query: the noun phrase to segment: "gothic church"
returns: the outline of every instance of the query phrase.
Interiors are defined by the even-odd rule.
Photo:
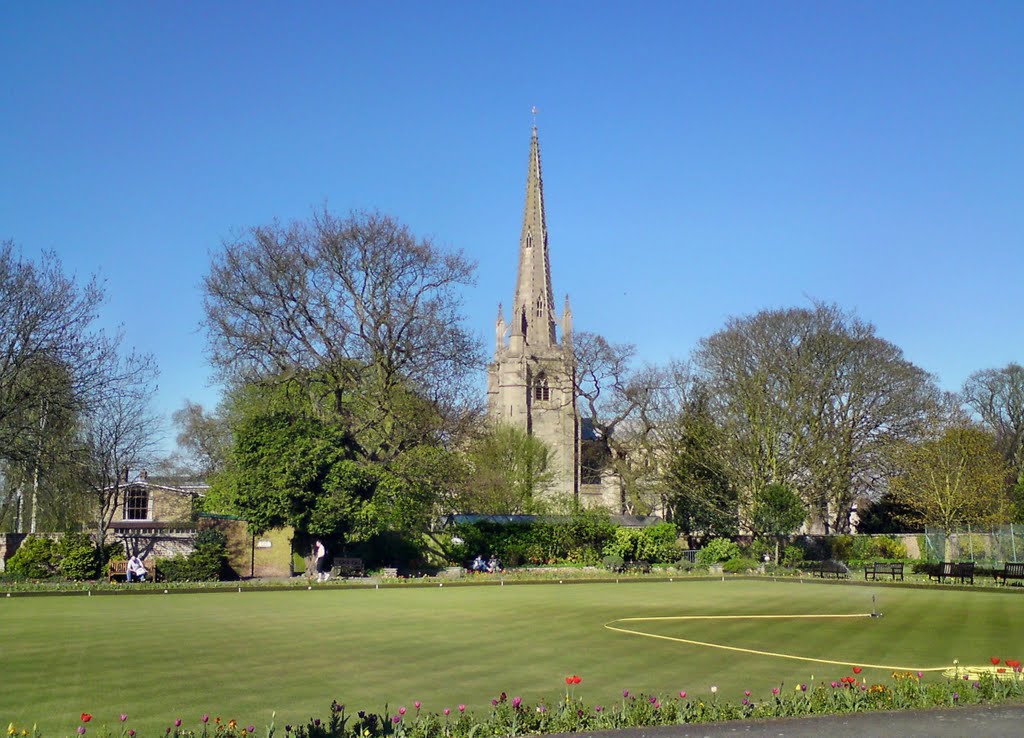
[[[552,286],[544,203],[540,153],[536,125],[532,131],[524,213],[519,248],[518,273],[509,324],[505,320],[500,304],[496,326],[496,346],[494,358],[488,369],[488,412],[491,420],[520,428],[544,441],[552,450],[558,480],[552,492],[562,495],[570,494],[578,500],[580,493],[579,450],[580,446],[580,423],[575,400],[576,375],[572,341],[572,316],[567,295],[560,320],[556,315]],[[561,340],[556,329],[560,322]]]

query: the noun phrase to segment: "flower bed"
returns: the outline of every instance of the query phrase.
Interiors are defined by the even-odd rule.
[[[414,738],[469,738],[481,735],[510,736],[591,731],[635,727],[907,709],[917,709],[1010,702],[1024,700],[1024,678],[1020,661],[992,657],[991,665],[963,667],[956,663],[942,674],[918,672],[893,672],[888,682],[868,682],[855,665],[847,673],[818,682],[776,686],[760,694],[749,690],[728,700],[713,685],[669,696],[636,694],[624,689],[621,699],[612,705],[590,704],[582,693],[582,678],[576,675],[565,677],[565,692],[553,700],[528,704],[519,697],[503,693],[492,700],[489,713],[468,713],[464,704],[430,709],[417,701],[378,713],[360,711],[352,713],[335,700],[324,719],[312,718],[303,725],[266,726],[261,732],[268,738],[364,738],[387,736]],[[204,715],[190,726],[180,717],[174,718],[159,735],[171,738],[248,738],[258,730],[253,723]],[[108,723],[93,722],[93,714],[81,713],[81,721],[70,733],[86,738],[138,738],[127,713],[113,716]],[[9,738],[44,738],[39,730],[10,724],[7,731]]]

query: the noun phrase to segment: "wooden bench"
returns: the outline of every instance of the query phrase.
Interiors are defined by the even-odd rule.
[[[849,578],[849,569],[844,563],[834,560],[826,560],[811,569],[812,575],[824,578],[833,577],[838,578]]]
[[[332,575],[338,577],[365,576],[365,566],[363,560],[359,558],[349,557],[336,557],[333,561],[331,571]]]
[[[997,585],[1001,579],[1002,583],[1005,587],[1009,580],[1024,580],[1024,562],[1006,562],[1002,570],[995,570],[993,573]]]
[[[890,576],[892,580],[904,581],[904,564],[901,562],[876,562],[867,564],[865,568],[865,579],[877,581],[879,576]]]
[[[118,578],[127,581],[127,560],[112,560],[108,562],[108,570],[107,574],[109,583],[113,583]],[[157,572],[157,566],[155,560],[151,560],[142,562],[147,571],[146,577],[146,581],[152,582],[156,580]]]
[[[962,584],[969,583],[974,585],[974,576],[975,562],[942,562],[939,568],[936,572],[929,574],[929,578],[938,581],[941,585],[946,579],[953,580],[958,580]]]

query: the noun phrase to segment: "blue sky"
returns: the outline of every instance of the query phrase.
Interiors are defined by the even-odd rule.
[[[127,345],[155,354],[162,370],[156,408],[167,416],[188,398],[213,406],[218,398],[204,355],[200,283],[222,239],[247,226],[308,216],[314,207],[381,209],[442,244],[462,249],[479,262],[478,285],[465,296],[470,324],[490,346],[497,303],[512,299],[533,105],[538,109],[554,289],[571,295],[576,327],[637,345],[640,358],[657,363],[683,357],[731,316],[825,300],[853,310],[951,390],[976,370],[1022,361],[1024,213],[1024,2],[781,2],[325,3],[5,3],[0,11],[0,238],[14,240],[28,257],[52,249],[81,278],[99,272],[107,288],[102,324],[123,327]]]

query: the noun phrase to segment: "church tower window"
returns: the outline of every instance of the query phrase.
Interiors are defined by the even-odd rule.
[[[542,374],[537,377],[534,384],[534,399],[540,401],[546,401],[550,399],[550,390],[546,377]]]

